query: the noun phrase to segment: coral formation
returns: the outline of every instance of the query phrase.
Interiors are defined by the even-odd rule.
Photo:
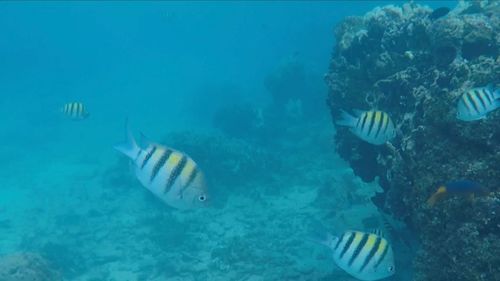
[[[239,103],[221,107],[214,113],[213,122],[213,126],[229,136],[248,139],[254,136],[260,136],[261,134],[263,123],[261,111],[249,103],[244,103]]]
[[[429,17],[432,9],[412,3],[405,4],[401,7],[389,6],[374,9],[362,17],[349,17],[337,26],[335,34],[337,41],[328,73],[325,78],[330,90],[328,101],[334,121],[339,118],[340,109],[379,109],[388,112],[398,125],[398,136],[387,146],[373,146],[358,139],[345,128],[337,127],[336,149],[364,181],[371,181],[378,176],[385,193],[375,198],[376,203],[387,211],[405,219],[422,240],[422,247],[415,260],[416,280],[500,280],[500,258],[491,254],[493,249],[500,249],[500,231],[498,221],[498,192],[477,199],[472,203],[463,198],[452,198],[433,208],[426,206],[425,201],[438,185],[457,179],[475,180],[493,191],[499,191],[500,135],[500,109],[490,114],[487,119],[477,122],[463,122],[456,119],[456,102],[464,90],[492,83],[498,87],[500,75],[500,3],[496,1],[483,1],[479,4],[463,2],[448,14],[438,18]]]
[[[322,96],[319,94],[323,92],[323,85],[315,72],[296,58],[291,58],[274,71],[267,76],[264,82],[264,85],[271,96],[271,103],[265,115],[270,115],[270,119],[277,121],[282,121],[286,123],[286,120],[279,120],[281,119],[292,118],[296,122],[301,119],[308,120],[314,119],[318,115],[317,105],[321,103]]]
[[[0,280],[5,281],[53,281],[62,280],[60,274],[52,269],[47,261],[39,255],[31,253],[19,253],[1,257],[0,258]]]
[[[280,160],[274,155],[263,149],[252,145],[244,140],[229,138],[219,135],[212,135],[184,132],[170,134],[161,142],[185,152],[196,160],[205,173],[211,175],[209,183],[216,186],[228,186],[234,188],[244,188],[249,181],[240,175],[243,174],[251,174],[261,183],[269,181],[272,176],[267,172],[272,168],[274,170],[279,170],[281,165]],[[217,182],[210,182],[212,179],[217,179]],[[217,159],[216,163],[214,163],[214,159]]]
[[[101,211],[112,216],[121,216],[119,220],[109,220],[106,216],[91,218],[92,231],[100,233],[100,239],[89,239],[85,246],[93,249],[102,243],[108,246],[98,246],[126,258],[132,265],[120,270],[129,271],[130,280],[324,280],[333,275],[346,278],[345,273],[339,270],[332,271],[332,260],[327,248],[305,241],[309,234],[307,227],[313,220],[324,222],[329,227],[338,220],[339,229],[344,229],[344,225],[362,229],[361,218],[374,211],[369,198],[376,190],[377,186],[360,182],[329,147],[331,143],[331,132],[321,123],[322,132],[315,126],[291,128],[285,142],[278,140],[268,146],[255,145],[242,139],[196,132],[179,132],[168,135],[159,142],[186,152],[196,160],[206,173],[212,191],[218,193],[213,196],[216,206],[198,213],[180,212],[167,208],[147,192],[143,191],[133,177],[127,177],[127,163],[120,158],[115,165],[119,168],[107,170],[102,176],[108,177],[98,188],[99,192],[107,193],[115,189],[114,197],[122,196],[120,200],[105,198],[106,210]],[[93,262],[100,253],[83,256],[87,260],[81,263],[90,266],[88,272],[71,280],[88,280],[89,275],[112,280],[110,276],[118,276],[117,267],[122,261],[93,266]],[[335,210],[321,206],[342,206],[344,212],[337,214]],[[139,200],[140,192],[153,200],[145,202]],[[230,198],[223,204],[218,204],[222,197]],[[130,217],[123,218],[123,212],[130,212]],[[118,248],[112,243],[108,241],[120,241]],[[140,271],[144,279],[134,278]],[[117,224],[110,229],[108,221]],[[128,202],[123,202],[123,196],[130,198]],[[74,240],[74,236],[60,240]],[[66,217],[58,220],[68,223]],[[75,239],[80,241],[87,236]]]

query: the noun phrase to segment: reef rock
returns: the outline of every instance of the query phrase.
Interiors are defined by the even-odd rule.
[[[62,280],[60,274],[52,269],[47,261],[39,255],[31,253],[19,253],[0,257],[0,280],[5,281],[53,281]]]
[[[363,142],[343,127],[337,126],[336,149],[364,181],[370,182],[379,176],[384,192],[373,199],[380,207],[407,221],[421,239],[422,247],[415,260],[416,280],[500,280],[500,256],[487,254],[500,247],[500,229],[498,221],[500,178],[500,110],[490,113],[487,119],[475,122],[465,122],[455,119],[457,100],[465,90],[490,84],[498,87],[500,80],[500,1],[483,1],[479,4],[462,3],[448,14],[438,18],[428,17],[433,12],[430,8],[410,3],[401,7],[387,6],[375,9],[362,17],[349,17],[337,26],[335,33],[337,40],[326,81],[330,89],[328,101],[334,121],[339,118],[340,110],[367,109],[379,109],[388,112],[398,126],[398,135],[388,146],[376,146]],[[439,185],[457,179],[475,180],[493,192],[489,195],[471,202],[464,198],[451,198],[431,209],[424,203]]]

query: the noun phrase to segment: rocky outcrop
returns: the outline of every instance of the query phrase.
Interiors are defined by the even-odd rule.
[[[416,280],[500,280],[500,257],[490,253],[500,248],[500,169],[500,110],[490,113],[485,121],[465,122],[456,119],[456,101],[466,89],[492,84],[498,87],[500,82],[500,3],[496,1],[484,1],[475,4],[463,3],[446,15],[435,19],[428,16],[433,12],[429,8],[409,3],[401,7],[387,6],[375,9],[362,17],[349,17],[337,26],[335,33],[337,40],[329,71],[325,78],[330,90],[328,102],[334,120],[339,118],[340,109],[379,109],[388,112],[398,126],[398,136],[387,146],[374,146],[364,142],[342,127],[337,128],[336,149],[364,181],[372,181],[378,176],[385,192],[373,199],[382,208],[407,221],[421,239],[422,247],[415,258]],[[457,179],[470,179],[480,183],[492,191],[489,195],[471,202],[463,198],[451,198],[433,208],[426,206],[425,201],[435,190],[438,185]]]
[[[53,270],[47,261],[39,255],[30,253],[20,253],[6,256],[0,257],[0,280],[5,281],[53,281],[62,280],[60,274]]]

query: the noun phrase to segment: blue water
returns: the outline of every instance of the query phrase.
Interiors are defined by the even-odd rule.
[[[322,76],[327,72],[334,41],[334,25],[348,15],[361,15],[375,7],[396,2],[303,2],[134,2],[78,3],[46,2],[0,3],[0,107],[2,168],[0,172],[0,256],[29,252],[40,254],[67,280],[354,280],[334,265],[327,249],[308,241],[311,225],[320,224],[333,233],[353,228],[365,229],[367,219],[378,219],[378,212],[369,199],[378,186],[361,182],[334,152],[333,128],[325,100],[328,92]],[[150,139],[186,151],[206,172],[214,202],[212,208],[185,212],[172,209],[155,198],[135,180],[124,157],[112,149],[113,144],[123,139],[126,117],[136,133],[142,132]],[[59,110],[64,103],[83,101],[91,116],[81,121],[68,120]],[[408,265],[412,253],[402,247],[397,253],[397,263]],[[298,97],[288,104],[277,103],[276,96],[289,94]],[[391,280],[409,280],[412,271],[403,269]],[[423,3],[435,7],[455,5],[447,1],[428,1]]]

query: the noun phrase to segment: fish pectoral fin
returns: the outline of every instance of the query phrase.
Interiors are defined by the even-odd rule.
[[[147,147],[154,144],[147,136],[146,137],[144,133],[140,132],[140,136],[139,143],[146,147]]]

